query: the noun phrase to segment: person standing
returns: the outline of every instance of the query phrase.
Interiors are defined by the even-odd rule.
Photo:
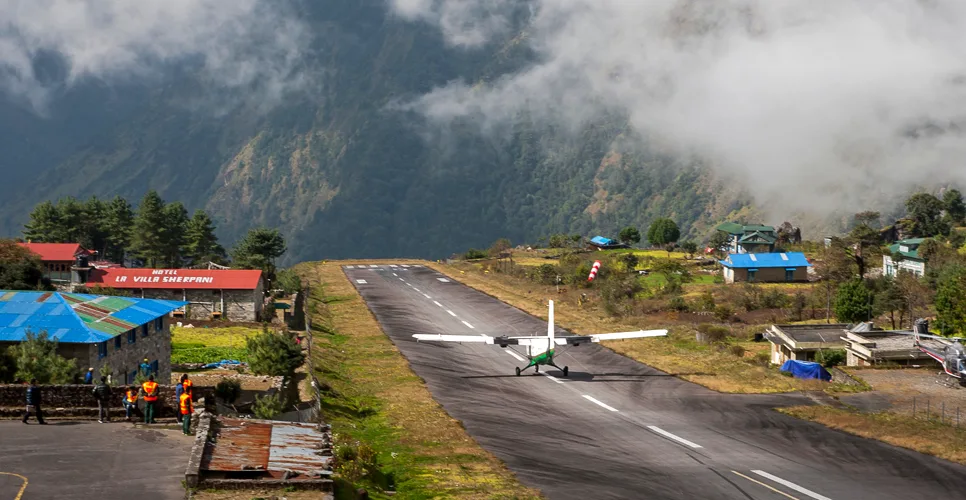
[[[85,375],[85,384],[92,384],[93,382],[93,368],[91,367]]]
[[[124,403],[126,418],[130,422],[132,419],[132,415],[137,409],[138,390],[137,390],[136,386],[132,385],[126,391],[123,402]]]
[[[144,391],[145,409],[145,423],[150,424],[155,423],[154,418],[156,403],[158,399],[158,385],[154,380],[154,375],[150,375],[148,381],[144,382],[141,389]]]
[[[26,410],[22,420],[23,424],[28,424],[28,417],[34,412],[40,425],[46,425],[46,423],[43,419],[41,405],[42,397],[41,390],[37,385],[37,379],[32,379],[26,391]]]
[[[148,360],[148,358],[144,358],[143,362],[140,364],[139,369],[140,369],[143,376],[148,376],[150,374],[151,370],[151,366]]]
[[[179,398],[179,413],[181,417],[183,433],[186,435],[191,435],[190,431],[191,415],[193,411],[193,407],[191,397],[191,393],[188,391],[183,391]]]
[[[180,403],[181,396],[184,392],[184,388],[183,383],[187,376],[184,373],[180,378],[177,384],[175,390],[176,394],[176,398]],[[176,417],[178,422],[181,423],[182,419],[182,414],[178,411]]]
[[[92,392],[98,404],[99,417],[98,422],[103,423],[106,421],[110,422],[109,410],[110,398],[112,394],[111,388],[107,383],[107,376],[102,376],[99,383],[94,387]]]

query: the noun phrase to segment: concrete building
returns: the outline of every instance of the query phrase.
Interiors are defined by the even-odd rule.
[[[264,300],[264,291],[260,270],[151,269],[109,268],[92,270],[87,281],[87,287],[100,286],[129,291],[138,297],[180,301],[188,303],[173,313],[174,317],[187,319],[206,320],[223,318],[232,321],[257,321],[261,319]]]
[[[0,350],[23,341],[29,332],[36,334],[46,331],[49,337],[58,341],[57,352],[68,359],[76,359],[77,367],[84,373],[91,366],[99,379],[101,366],[110,366],[113,384],[132,383],[145,357],[160,382],[165,383],[170,380],[171,339],[167,315],[172,311],[183,306],[184,302],[52,292],[14,291],[0,291]]]
[[[38,256],[42,263],[45,277],[51,280],[52,284],[59,289],[71,292],[71,285],[75,281],[72,271],[78,263],[78,257],[88,258],[92,256],[93,252],[88,251],[76,243],[29,243],[18,243]]]
[[[728,247],[727,249],[729,253],[738,254],[760,252],[773,252],[775,248],[775,244],[778,238],[776,231],[773,226],[755,225],[743,225],[732,222],[725,222],[716,227],[716,230],[724,232],[728,235]]]
[[[889,247],[891,254],[887,254],[883,255],[883,271],[886,276],[895,277],[899,271],[907,271],[921,277],[925,272],[926,261],[919,256],[918,250],[919,246],[924,240],[923,238],[908,239],[901,240]],[[893,260],[894,255],[898,260]]]
[[[845,342],[842,338],[849,325],[845,324],[814,324],[810,325],[772,325],[764,334],[764,338],[772,344],[771,353],[771,363],[780,365],[789,359],[803,361],[814,361],[816,353],[820,350],[835,349],[841,349],[845,348]]]
[[[725,260],[719,261],[723,267],[723,276],[726,283],[745,282],[804,282],[808,280],[808,269],[811,265],[802,252],[786,252],[784,253],[758,253],[730,254]]]
[[[911,331],[891,331],[874,328],[871,323],[862,323],[860,327],[845,331],[843,336],[847,357],[847,366],[871,366],[883,363],[903,365],[921,365],[938,366],[939,363],[916,347],[914,338]],[[922,338],[920,342],[925,346],[940,351],[949,344],[937,339]]]

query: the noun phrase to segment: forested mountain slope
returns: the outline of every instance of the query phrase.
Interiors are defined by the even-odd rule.
[[[0,110],[0,143],[5,151],[0,167],[9,180],[1,186],[0,228],[6,235],[18,235],[30,209],[40,201],[67,195],[108,197],[118,194],[135,200],[152,187],[166,199],[183,201],[189,209],[204,208],[218,221],[221,239],[229,244],[254,225],[277,226],[289,242],[288,262],[317,258],[411,256],[440,257],[505,236],[518,243],[560,231],[614,235],[621,226],[644,225],[657,216],[674,217],[686,235],[703,236],[711,223],[746,204],[739,191],[716,182],[698,166],[647,151],[647,147],[622,148],[631,132],[625,118],[619,116],[586,125],[578,134],[564,133],[529,121],[526,109],[514,110],[518,117],[512,129],[486,135],[470,125],[457,123],[444,135],[429,133],[417,115],[402,110],[395,104],[458,78],[483,84],[523,65],[533,56],[516,38],[521,32],[477,51],[448,48],[431,27],[392,18],[382,0],[338,0],[304,11],[316,39],[307,63],[319,74],[318,84],[266,111],[255,102],[217,111],[196,103],[198,83],[190,71],[172,67],[160,85],[83,83],[59,94],[48,116],[38,117],[6,102]]]

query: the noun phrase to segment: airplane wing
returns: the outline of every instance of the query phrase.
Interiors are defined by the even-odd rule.
[[[641,330],[639,331],[611,333],[588,335],[555,336],[553,340],[555,345],[572,345],[576,346],[582,343],[596,343],[602,341],[649,337],[666,336],[669,330],[653,330],[645,331]],[[526,336],[524,337],[502,337],[494,339],[494,343],[504,345],[510,344],[521,345],[531,345],[535,343],[539,345],[546,345],[547,337],[539,336]]]
[[[494,340],[493,337],[482,335],[455,335],[433,334],[414,334],[413,337],[420,341],[452,342],[467,343],[480,343],[493,344]]]

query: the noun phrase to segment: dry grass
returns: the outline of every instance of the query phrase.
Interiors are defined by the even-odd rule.
[[[800,380],[781,375],[777,369],[748,362],[756,352],[767,351],[768,344],[748,342],[740,343],[748,351],[742,359],[727,352],[720,352],[695,342],[694,325],[678,323],[665,315],[620,319],[609,316],[596,304],[578,300],[581,289],[571,289],[561,294],[556,293],[555,287],[539,285],[498,273],[479,273],[472,265],[457,265],[427,264],[463,283],[538,317],[546,319],[547,299],[554,299],[557,305],[555,309],[556,323],[577,335],[641,329],[669,328],[668,338],[639,339],[608,342],[603,344],[621,354],[659,369],[720,392],[737,393],[770,393],[821,389],[829,387],[821,382]]]
[[[465,431],[459,421],[450,417],[432,397],[422,380],[411,371],[406,360],[387,337],[341,269],[342,264],[367,264],[381,261],[343,261],[301,265],[300,270],[314,283],[322,283],[323,296],[313,293],[314,323],[320,323],[325,333],[314,332],[313,355],[318,364],[317,375],[321,383],[328,386],[323,409],[324,416],[333,426],[338,442],[365,442],[379,451],[379,460],[396,477],[399,498],[539,498],[538,492],[524,487],[500,461],[480,447]],[[393,264],[420,262],[393,260]]]
[[[306,491],[284,492],[277,490],[255,489],[245,489],[241,490],[198,490],[191,495],[192,500],[251,500],[260,498],[264,499],[281,498],[288,500],[316,500],[320,498],[320,493],[317,491]]]
[[[926,421],[888,412],[874,413],[863,413],[824,406],[800,406],[778,409],[782,412],[803,419],[820,423],[829,427],[862,437],[880,440],[893,445],[936,456],[946,460],[966,464],[966,429],[960,429],[933,421]]]

